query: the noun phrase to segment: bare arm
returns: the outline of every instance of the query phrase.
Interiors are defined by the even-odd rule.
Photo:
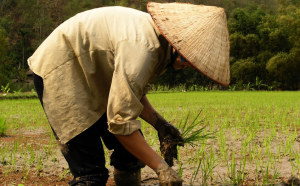
[[[151,168],[157,173],[159,181],[161,185],[171,185],[182,186],[182,181],[176,172],[170,167],[168,165],[156,152],[151,149],[144,139],[139,131],[135,131],[130,135],[125,136],[119,135],[115,135],[117,138],[121,143],[128,151],[147,165]]]
[[[144,163],[151,168],[156,171],[158,167],[164,160],[149,146],[139,131],[135,131],[130,135],[115,135],[122,145],[133,155]]]
[[[151,168],[155,170],[157,169],[158,165],[164,161],[147,143],[140,133],[139,131],[136,131],[130,135],[115,135],[117,138],[121,143],[128,151],[147,165]],[[142,103],[144,107],[142,112],[139,116],[158,130],[159,125],[164,122],[167,123],[167,121],[160,115],[159,115],[151,105],[146,96],[143,96],[141,100],[141,104]]]
[[[165,185],[173,185],[180,186],[182,185],[182,181],[176,172],[171,168],[168,165],[147,143],[139,131],[135,131],[130,135],[115,135],[122,145],[132,154],[137,158],[143,162],[157,173],[159,180],[160,184]],[[167,123],[167,121],[155,111],[149,102],[146,96],[142,96],[141,103],[145,106],[140,116],[140,117],[153,126],[159,131],[159,129],[164,130],[164,127],[160,127]],[[173,145],[176,150],[176,145]],[[177,157],[177,150],[176,155]]]
[[[147,165],[153,169],[156,170],[158,165],[164,160],[150,147],[142,136],[138,130],[130,135],[115,135],[117,138],[121,143],[128,151]],[[169,123],[160,115],[159,115],[151,105],[146,96],[143,96],[141,100],[141,104],[142,103],[144,107],[142,112],[140,115],[140,117],[150,124],[151,124],[157,131],[161,125],[162,127],[164,123]]]

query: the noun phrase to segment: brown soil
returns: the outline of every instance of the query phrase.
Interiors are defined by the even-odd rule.
[[[67,185],[68,181],[72,178],[69,176],[61,179],[57,177],[59,176],[53,175],[48,175],[40,176],[33,172],[29,172],[28,177],[24,178],[23,173],[18,171],[14,172],[10,172],[6,175],[5,176],[1,170],[0,173],[0,182],[4,185],[16,185],[20,184],[29,185],[49,185],[51,182],[51,185]]]
[[[23,170],[21,165],[14,169],[12,168],[4,162],[0,161],[0,185],[16,185],[20,184],[27,185],[68,185],[69,181],[73,179],[72,175],[67,171],[68,166],[60,152],[57,152],[56,157],[58,163],[49,162],[49,167],[46,162],[43,170],[37,171],[36,165],[32,165],[29,169]],[[50,142],[50,134],[47,132],[32,132],[34,131],[28,132],[20,131],[15,135],[7,135],[0,138],[0,148],[4,146],[13,146],[13,144],[17,142],[19,146],[18,148],[21,149],[24,147],[30,146],[36,152],[43,149],[45,146],[49,146]],[[149,168],[148,172],[153,175],[153,177],[149,176],[146,172],[143,176],[144,180],[142,180],[143,185],[158,185],[158,182],[154,172],[153,173]],[[113,168],[108,166],[110,172],[110,176],[107,182],[106,186],[115,186],[114,180],[112,176]],[[21,154],[17,161],[20,164],[26,164],[22,160]],[[53,148],[56,148],[56,144],[53,144]]]
[[[0,138],[0,149],[5,146],[8,148],[12,146],[16,143],[18,143],[19,149],[16,156],[16,165],[14,166],[0,160],[0,185],[16,185],[20,184],[29,185],[68,185],[68,183],[72,178],[71,174],[69,173],[67,164],[55,144],[51,143],[50,133],[46,131],[32,132],[19,131],[15,134]],[[291,160],[284,156],[279,164],[281,173],[279,178],[276,179],[277,183],[286,183],[280,185],[291,185],[291,179],[289,180],[292,174],[290,164],[289,162],[295,160]],[[147,186],[145,185],[153,186],[158,185],[157,175],[148,166],[142,170],[142,185]],[[35,162],[31,165],[27,165],[29,160],[24,157],[24,152],[26,153],[26,149],[29,145],[39,157],[40,156],[43,161],[43,168],[38,170],[37,162]],[[246,165],[246,173],[247,177],[243,184],[244,185],[255,185],[258,183],[253,174],[255,167],[251,165]],[[193,173],[193,168],[186,164],[182,165],[183,173],[182,177],[184,181],[184,185],[190,185],[188,180],[191,180]],[[227,169],[225,165],[217,165],[214,169],[214,174],[218,180],[218,178],[226,175]],[[182,162],[187,162],[193,154],[193,149],[186,148],[181,153],[180,157]],[[52,156],[48,157],[45,153],[45,147],[52,148]],[[111,186],[115,185],[112,176],[111,176],[108,181],[107,185]],[[174,163],[174,168],[177,172],[179,168],[177,161],[176,160]],[[200,185],[200,180],[196,180],[192,185]],[[300,143],[297,138],[296,146],[300,147]],[[233,140],[229,138],[227,143],[233,143]],[[216,185],[226,185],[217,181]],[[111,175],[113,168],[108,166]],[[24,169],[24,165],[26,165],[28,169]],[[214,144],[212,143],[208,145],[214,146]],[[272,177],[271,172],[270,174],[270,180]],[[297,177],[293,179],[297,181]],[[2,156],[0,151],[0,158]],[[157,145],[156,147],[153,149],[157,149]],[[25,148],[25,151],[21,150]]]

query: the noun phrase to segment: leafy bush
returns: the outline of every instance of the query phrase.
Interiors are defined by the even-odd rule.
[[[6,84],[10,81],[8,77],[2,73],[0,73],[0,86],[8,85]]]
[[[260,75],[258,74],[259,70],[258,65],[255,63],[253,58],[246,58],[248,59],[243,59],[239,60],[232,65],[231,68],[231,74],[232,80],[234,83],[239,81],[240,83],[245,84],[249,83],[249,82],[253,83],[256,81],[256,77],[257,77]]]
[[[269,60],[266,66],[266,68],[275,81],[281,82],[284,89],[292,89],[296,90],[300,88],[300,76],[299,78],[300,64],[299,62],[300,58],[300,49],[298,48],[293,48],[290,53],[281,52],[276,55]]]
[[[253,34],[249,34],[245,36],[239,33],[233,33],[230,37],[231,48],[230,46],[231,55],[235,57],[236,58],[245,58],[254,56],[258,55],[259,51],[259,39],[257,35]]]
[[[9,84],[8,82],[5,86],[1,85],[1,92],[5,93],[9,93],[10,89]]]

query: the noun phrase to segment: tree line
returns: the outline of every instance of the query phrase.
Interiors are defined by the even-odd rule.
[[[180,0],[156,0],[156,2],[184,2],[196,4],[214,5],[223,7],[226,11],[230,36],[230,42],[231,88],[240,89],[250,88],[265,89],[300,90],[300,0]],[[23,83],[26,79],[26,73],[28,70],[27,60],[41,43],[60,23],[79,12],[98,7],[109,6],[126,6],[141,10],[146,11],[147,0],[59,0],[0,0],[0,85],[4,86],[13,79]],[[170,68],[165,74],[157,79],[153,84],[167,86],[171,87],[183,84],[188,87],[196,85],[209,86],[216,86],[214,82],[192,69],[188,69],[177,71]]]

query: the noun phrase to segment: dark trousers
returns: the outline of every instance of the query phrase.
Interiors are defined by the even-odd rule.
[[[71,184],[75,185],[79,183],[83,184],[96,185],[105,185],[108,178],[108,171],[105,167],[105,159],[102,141],[108,149],[113,150],[113,152],[110,157],[111,161],[109,164],[120,170],[129,171],[134,171],[146,166],[137,159],[124,148],[113,134],[108,131],[107,121],[106,114],[102,114],[104,115],[94,124],[89,128],[65,144],[63,145],[62,152],[65,158],[68,163],[70,170],[74,177],[74,179]],[[43,98],[43,82],[42,78],[34,74],[34,82],[38,96],[43,106],[42,96]]]

